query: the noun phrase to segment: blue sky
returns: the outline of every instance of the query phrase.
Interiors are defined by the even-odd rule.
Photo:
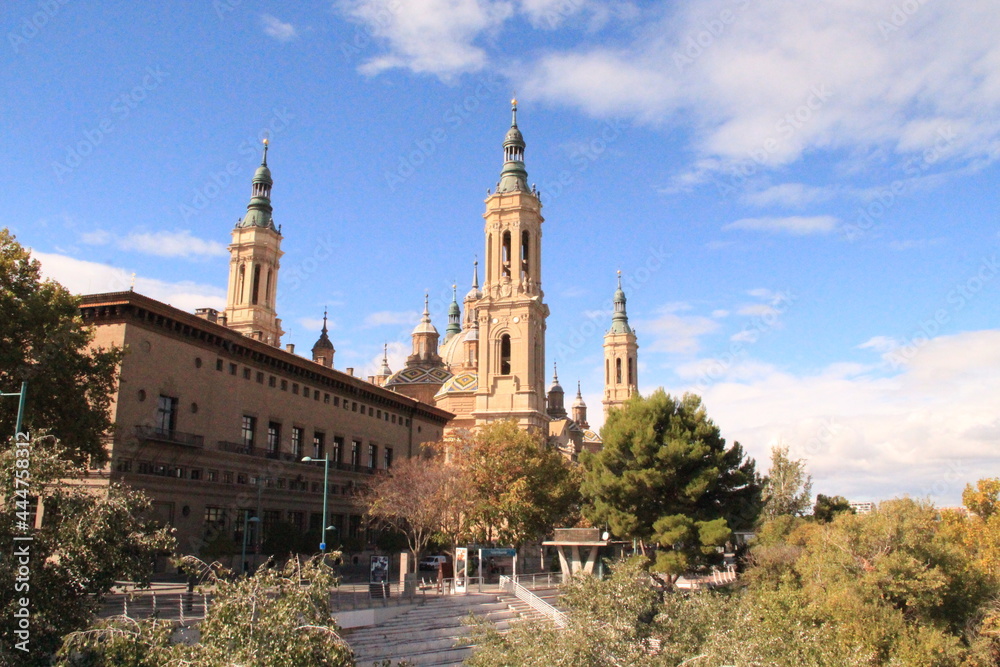
[[[229,230],[245,209],[262,134],[269,134],[275,216],[285,235],[278,305],[290,341],[302,352],[313,345],[324,307],[329,307],[337,367],[372,373],[386,341],[394,370],[402,363],[426,288],[441,331],[452,283],[468,291],[474,257],[483,255],[482,201],[499,176],[511,96],[516,92],[530,180],[541,188],[544,207],[543,284],[550,309],[547,351],[567,389],[582,381],[593,424],[601,423],[601,342],[618,268],[625,278],[630,318],[640,337],[640,390],[697,391],[727,438],[741,441],[766,470],[769,447],[781,441],[809,462],[817,492],[876,500],[906,493],[956,505],[965,482],[1000,473],[1000,314],[998,310],[1000,103],[1000,14],[985,0],[953,6],[917,0],[832,0],[822,3],[740,0],[635,4],[594,0],[357,0],[284,6],[237,0],[168,5],[50,0],[17,4],[4,11],[0,103],[6,224],[41,258],[45,271],[80,293],[126,289],[134,272],[137,290],[186,309],[224,305]]]

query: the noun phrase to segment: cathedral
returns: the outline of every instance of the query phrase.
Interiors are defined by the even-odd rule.
[[[529,184],[524,158],[525,142],[517,123],[517,100],[512,100],[512,120],[503,142],[503,166],[495,190],[487,190],[484,215],[485,257],[481,286],[478,262],[474,263],[471,287],[460,303],[455,289],[443,338],[431,320],[425,294],[423,315],[412,331],[412,350],[402,369],[392,372],[385,356],[377,374],[367,379],[373,384],[453,414],[445,434],[454,434],[494,420],[515,419],[523,429],[546,434],[551,445],[573,459],[583,450],[595,451],[601,447],[600,435],[590,429],[579,383],[569,412],[565,406],[565,394],[553,364],[551,384],[546,392],[545,333],[549,310],[542,287],[542,206],[540,192]],[[272,220],[271,191],[273,183],[267,163],[266,141],[263,160],[253,177],[252,194],[247,212],[233,230],[226,311],[220,320],[227,327],[277,348],[283,332],[275,310],[282,233]],[[604,411],[619,406],[637,391],[637,338],[628,321],[625,296],[619,279],[611,322],[604,339]],[[330,339],[325,325],[312,351],[312,361],[332,369],[335,349]]]

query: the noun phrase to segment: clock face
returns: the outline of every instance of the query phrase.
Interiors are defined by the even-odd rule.
[[[497,318],[493,318],[492,321],[493,324],[497,324],[499,323],[499,319]]]
[[[520,322],[520,318],[516,316],[513,318],[513,322],[515,323],[519,323]]]

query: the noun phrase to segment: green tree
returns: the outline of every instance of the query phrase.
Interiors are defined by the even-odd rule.
[[[19,571],[19,563],[8,555],[0,560],[0,606],[5,622],[0,625],[0,664],[48,664],[48,657],[59,645],[64,634],[87,626],[105,594],[109,593],[117,580],[131,580],[141,586],[149,583],[154,555],[175,548],[170,529],[157,528],[151,519],[151,501],[141,493],[115,483],[105,489],[91,490],[84,486],[86,471],[66,460],[66,454],[53,437],[33,439],[30,446],[9,446],[0,453],[0,492],[5,501],[0,508],[0,544],[28,546],[28,577]],[[30,650],[27,654],[13,649],[17,641],[11,622],[23,596],[30,600]],[[30,531],[24,524],[38,497],[42,499],[44,513],[41,528]],[[31,542],[14,542],[15,536],[31,535]],[[28,588],[15,587],[15,582],[27,584]],[[25,460],[27,467],[18,464]]]
[[[578,501],[578,480],[561,454],[547,447],[542,436],[521,430],[514,420],[488,423],[452,453],[461,473],[461,479],[469,491],[468,527],[473,537],[485,542],[518,546],[545,533],[572,513]]]
[[[281,570],[262,568],[252,576],[214,580],[215,593],[206,618],[198,627],[198,642],[193,644],[173,643],[174,625],[166,625],[154,619],[139,622],[122,617],[98,623],[93,628],[68,635],[60,652],[58,666],[119,667],[125,665],[140,667],[164,667],[168,665],[197,665],[201,667],[229,667],[233,665],[253,665],[259,667],[329,667],[354,665],[350,649],[341,637],[329,607],[330,591],[338,582],[333,570],[318,556],[304,563],[292,558]]]
[[[762,516],[768,520],[783,515],[802,516],[811,504],[811,476],[807,474],[804,459],[789,459],[789,447],[779,445],[771,448],[771,466],[764,481],[763,492],[764,507]]]
[[[91,349],[94,333],[81,321],[78,299],[55,281],[41,279],[40,266],[6,229],[0,229],[0,334],[0,386],[5,392],[17,391],[23,379],[29,382],[25,414],[25,427],[33,431],[45,430],[61,440],[66,455],[83,462],[89,457],[102,464],[107,456],[101,440],[112,428],[109,409],[122,353],[121,349]],[[17,400],[0,401],[0,433],[11,434],[15,427]]]
[[[582,485],[583,513],[595,525],[607,524],[617,537],[638,539],[644,550],[648,542],[658,547],[653,569],[673,582],[683,573],[710,565],[717,561],[717,547],[727,542],[732,530],[752,526],[760,512],[760,482],[752,459],[746,459],[738,442],[728,448],[717,427],[708,417],[699,397],[689,394],[678,400],[660,390],[646,398],[636,395],[620,410],[612,410],[602,432],[604,447],[599,453],[581,455],[584,476]]]
[[[838,514],[846,512],[854,514],[854,510],[847,499],[842,496],[827,496],[823,494],[818,494],[816,498],[816,502],[813,509],[813,517],[815,521],[822,523],[830,523]]]

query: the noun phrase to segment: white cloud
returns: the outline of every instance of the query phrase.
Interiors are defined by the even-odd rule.
[[[658,316],[651,320],[632,322],[644,336],[653,339],[645,345],[650,352],[664,352],[689,354],[696,353],[700,348],[700,338],[719,329],[719,323],[711,318],[697,315],[679,315],[678,311],[688,310],[687,304],[669,304],[658,309]]]
[[[745,194],[742,198],[746,203],[759,207],[780,206],[794,208],[799,208],[809,204],[826,201],[833,198],[837,194],[837,189],[829,186],[811,186],[800,183],[785,183],[768,187],[762,190]]]
[[[816,234],[827,234],[835,230],[839,223],[838,218],[831,216],[790,216],[788,217],[777,217],[747,218],[735,221],[724,226],[723,230],[739,230],[760,231],[772,233],[786,233],[797,236]]]
[[[380,311],[366,315],[362,326],[371,327],[389,325],[416,325],[420,320],[420,314],[414,311]]]
[[[933,238],[931,239],[918,239],[896,240],[890,242],[889,246],[892,250],[899,251],[903,251],[917,249],[922,249],[939,245],[944,242],[944,238]]]
[[[679,375],[691,380],[709,377],[715,381],[699,387],[710,413],[728,439],[741,441],[762,466],[766,466],[769,447],[780,440],[790,445],[793,455],[806,458],[815,479],[815,492],[845,495],[856,500],[883,499],[907,493],[945,504],[958,504],[964,484],[1000,470],[1000,428],[994,399],[1000,391],[1000,331],[990,330],[937,338],[921,347],[900,374],[881,376],[877,368],[850,362],[832,364],[816,374],[797,375],[748,359],[727,365],[711,360],[694,361],[678,369]],[[881,336],[863,345],[880,350],[890,343]]]
[[[83,232],[80,235],[80,242],[89,245],[106,245],[110,243],[113,238],[111,234],[104,230],[95,230],[91,231]]]
[[[182,257],[186,258],[197,257],[225,256],[229,254],[226,246],[218,242],[200,239],[192,236],[190,231],[186,230],[178,231],[162,231],[150,233],[133,232],[126,237],[118,240],[117,244],[119,248],[162,257]]]
[[[513,14],[514,6],[509,2],[492,2],[488,0],[344,0],[339,5],[349,17],[367,27],[376,38],[386,44],[387,52],[368,59],[361,68],[361,72],[373,75],[392,68],[405,68],[417,73],[428,73],[447,79],[454,75],[481,70],[487,63],[486,51],[473,43],[483,35],[497,29]]]
[[[995,36],[1000,30],[1000,15],[992,0],[969,0],[958,13],[946,3],[921,3],[913,14],[899,14],[896,0],[833,0],[821,3],[789,3],[784,0],[757,0],[751,3],[725,0],[705,0],[647,10],[648,30],[637,32],[633,42],[613,47],[584,43],[574,48],[552,51],[540,58],[519,86],[528,96],[559,104],[570,104],[596,116],[624,114],[665,127],[687,117],[694,133],[695,163],[679,184],[689,186],[744,163],[759,172],[797,161],[808,150],[852,152],[878,146],[900,155],[914,155],[937,146],[966,159],[995,158],[1000,139],[1000,45]],[[769,193],[774,197],[811,197],[821,193],[806,191]]]
[[[321,318],[302,317],[297,320],[300,326],[307,332],[315,332],[317,339],[323,327],[324,320]],[[338,328],[336,322],[328,318],[326,324],[329,332]]]
[[[82,294],[125,291],[130,289],[133,275],[121,268],[99,263],[76,259],[64,255],[44,253],[33,251],[32,255],[41,262],[43,276],[58,281],[73,293]],[[212,307],[220,310],[225,308],[225,291],[219,288],[190,281],[170,282],[135,276],[135,291],[189,312],[201,307]]]
[[[291,23],[286,23],[271,15],[267,14],[262,14],[260,18],[261,24],[264,30],[265,34],[281,42],[287,42],[295,39],[298,35],[297,31]]]

